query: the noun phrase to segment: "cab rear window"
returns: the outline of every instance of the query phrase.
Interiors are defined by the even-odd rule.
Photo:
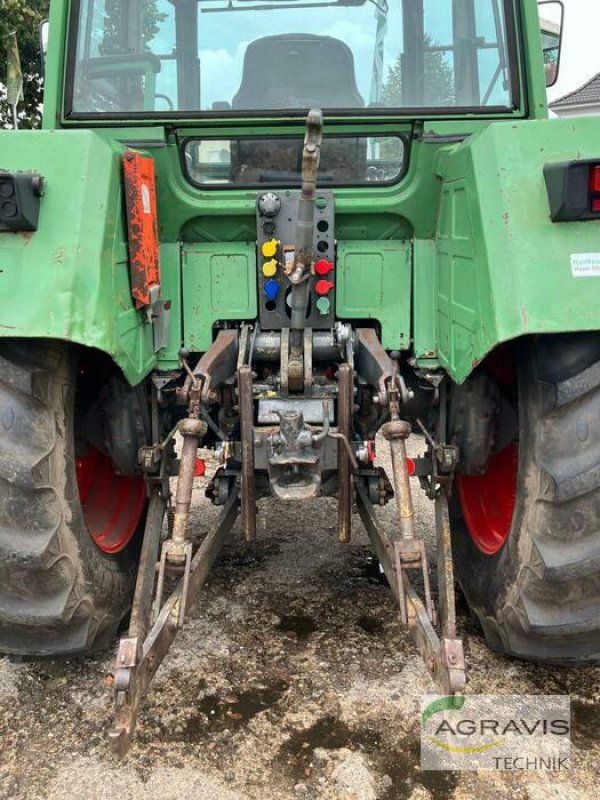
[[[281,186],[300,186],[301,176],[303,136],[287,136],[266,138],[250,137],[223,139],[189,139],[183,144],[182,155],[185,173],[189,181],[196,186],[242,187]],[[406,150],[404,137],[397,135],[358,136],[348,135],[323,138],[318,179],[319,186],[352,186],[372,184],[391,184],[397,182],[405,172]]]

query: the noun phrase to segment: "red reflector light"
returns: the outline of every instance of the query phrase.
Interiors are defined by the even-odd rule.
[[[411,458],[407,457],[406,462],[409,476],[413,476],[415,472],[416,468],[415,462]]]
[[[600,165],[594,165],[590,167],[589,180],[589,187],[590,193],[595,194],[597,193],[600,194]]]
[[[206,466],[205,461],[199,458],[196,458],[194,468],[194,475],[197,477],[203,477],[206,471]]]

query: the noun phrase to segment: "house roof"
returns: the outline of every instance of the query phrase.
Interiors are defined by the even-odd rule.
[[[579,88],[572,92],[550,103],[550,108],[558,108],[572,106],[580,106],[600,104],[600,73],[598,73]]]

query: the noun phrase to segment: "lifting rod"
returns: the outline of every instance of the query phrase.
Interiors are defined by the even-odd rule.
[[[439,693],[449,695],[462,693],[466,683],[466,674],[462,640],[457,637],[453,569],[446,492],[441,490],[435,500],[435,511],[438,563],[438,587],[440,599],[441,629],[438,636],[426,607],[418,595],[405,569],[398,567],[394,555],[394,545],[392,539],[385,534],[378,525],[374,507],[370,501],[366,482],[358,475],[356,484],[358,510],[369,536],[373,549],[383,569],[391,589],[400,604],[404,594],[408,626]]]

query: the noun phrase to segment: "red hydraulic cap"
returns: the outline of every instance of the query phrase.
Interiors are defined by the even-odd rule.
[[[334,263],[330,262],[325,259],[319,259],[315,264],[314,268],[316,274],[321,276],[325,276],[334,269]]]
[[[203,477],[206,471],[206,466],[205,461],[196,457],[194,467],[194,475],[197,477]]]
[[[326,295],[334,288],[334,284],[330,281],[326,280],[318,280],[315,286],[315,290],[318,295],[322,296]]]

